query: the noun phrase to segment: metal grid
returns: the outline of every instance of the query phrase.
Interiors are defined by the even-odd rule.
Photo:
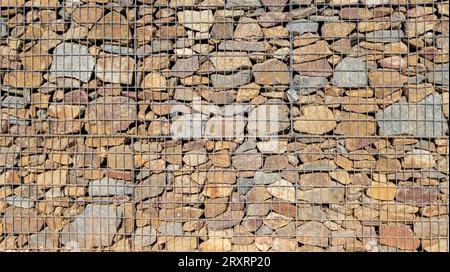
[[[1,105],[0,168],[0,251],[383,251],[448,251],[448,170],[449,154],[448,113],[449,2],[433,0],[227,0],[69,0],[0,0]]]

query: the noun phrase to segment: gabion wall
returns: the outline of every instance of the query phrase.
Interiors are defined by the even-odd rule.
[[[31,251],[431,251],[448,251],[449,113],[449,2],[437,0],[83,0],[0,0],[0,134],[0,251]]]

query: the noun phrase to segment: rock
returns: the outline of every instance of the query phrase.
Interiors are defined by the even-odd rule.
[[[57,187],[61,187],[67,184],[68,169],[59,169],[58,170],[48,171],[45,172],[37,175],[36,178],[36,183],[40,186],[47,188]]]
[[[0,22],[0,38],[6,37],[8,34],[8,28],[6,24],[4,24],[1,20]]]
[[[28,198],[26,198],[18,196],[10,196],[5,198],[5,202],[10,205],[21,208],[28,209],[32,208],[35,206],[35,202]]]
[[[360,114],[349,112],[341,112],[341,117],[340,115],[342,121],[338,123],[338,124],[334,131],[337,134],[351,136],[356,136],[373,135],[376,131],[376,127],[374,118],[370,116],[364,114]],[[391,120],[393,119],[388,119]]]
[[[360,58],[356,58],[346,57],[335,67],[332,80],[331,81],[332,84],[341,87],[354,88],[367,86],[367,79],[366,68],[364,64]]]
[[[260,27],[257,20],[251,18],[245,17],[240,17],[238,24],[236,27],[234,34],[234,38],[237,39],[249,40],[254,39],[258,39],[264,36]]]
[[[319,24],[316,22],[309,21],[304,19],[300,19],[295,21],[289,22],[286,26],[287,29],[295,35],[299,36],[303,34],[308,32],[315,33],[319,30],[318,29]]]
[[[397,188],[396,199],[399,202],[410,204],[419,207],[437,203],[438,193],[436,188],[417,187],[407,186],[402,186]]]
[[[177,13],[178,22],[186,27],[186,28],[201,32],[208,32],[210,27],[214,24],[214,19],[213,14],[211,10],[196,11],[192,10],[187,10],[185,11],[181,11]]]
[[[39,232],[42,228],[44,224],[45,220],[43,217],[40,217],[35,209],[27,209],[11,206],[4,208],[4,214],[2,218],[3,229],[3,233],[6,234],[18,235],[21,234],[35,233]]]
[[[254,183],[257,185],[266,185],[271,184],[282,179],[280,174],[275,172],[273,173],[266,173],[259,171],[255,173],[254,179]]]
[[[449,64],[447,63],[445,64],[433,65],[433,66],[427,74],[426,73],[428,81],[433,83],[436,84],[447,86],[449,86]]]
[[[111,245],[114,237],[121,222],[121,211],[114,206],[91,204],[89,204],[80,215],[76,216],[74,221],[65,226],[61,232],[61,243],[65,245],[76,244],[80,249],[98,247],[102,247]]]
[[[259,0],[227,0],[226,3],[225,7],[228,9],[246,8],[257,8],[261,6],[261,4]]]
[[[145,77],[141,85],[141,88],[145,89],[149,89],[151,91],[165,91],[167,87],[167,82],[166,77],[158,73],[150,73],[145,76]]]
[[[219,52],[211,54],[210,59],[211,62],[214,66],[216,71],[221,72],[219,73],[226,72],[231,72],[237,70],[249,68],[253,65],[252,64],[249,58],[246,53],[240,53],[236,52],[232,54],[225,52]]]
[[[247,41],[241,41],[227,40],[221,42],[218,47],[219,50],[228,51],[239,51],[246,52],[244,51],[253,52],[263,52],[267,50],[265,45],[263,42]]]
[[[396,191],[396,187],[395,184],[390,182],[386,183],[372,182],[371,187],[366,190],[366,194],[370,197],[374,199],[387,201],[390,200],[394,200],[395,195]]]
[[[208,218],[212,218],[217,216],[223,213],[227,210],[228,206],[228,198],[216,198],[214,199],[207,199],[205,202],[205,217]]]
[[[116,146],[109,149],[107,155],[107,166],[112,170],[123,171],[126,169],[132,169],[134,165],[133,164],[133,155],[129,145],[122,145],[120,146]]]
[[[301,190],[297,191],[297,199],[302,200],[313,203],[319,203],[323,204],[328,203],[338,203],[344,201],[345,188],[331,181],[329,187],[321,188],[316,188],[309,190],[303,191]]]
[[[5,85],[8,85],[15,88],[37,88],[42,84],[43,80],[41,72],[20,71],[15,71],[13,72],[7,73],[4,77],[3,81]]]
[[[270,11],[274,11],[281,12],[285,7],[288,1],[289,0],[261,0],[262,4],[266,6],[267,6]]]
[[[251,71],[244,70],[239,72],[228,75],[216,74],[211,75],[211,81],[214,87],[220,89],[228,89],[237,88],[247,84],[250,83],[252,74]]]
[[[324,106],[307,106],[302,108],[302,115],[294,121],[294,129],[300,132],[312,134],[323,134],[328,132],[334,129],[337,124],[334,118],[334,116],[331,110]]]
[[[417,103],[411,104],[407,103],[405,99],[401,99],[400,102],[395,103],[376,113],[376,119],[380,130],[379,134],[387,136],[398,135],[411,135],[415,137],[435,137],[445,135],[448,129],[448,125],[442,111],[442,97],[436,93],[428,96]],[[433,119],[433,122],[428,121]]]
[[[286,180],[281,179],[269,185],[267,189],[270,194],[275,197],[281,199],[294,203],[296,202],[296,191],[294,185]]]
[[[128,57],[121,56],[115,55],[102,55],[97,59],[96,72],[97,77],[104,82],[116,83],[127,84],[131,84],[133,81],[133,77],[135,66],[135,62],[132,58]]]
[[[260,137],[272,135],[275,135],[279,132],[284,130],[289,127],[289,108],[280,101],[276,100],[269,100],[263,105],[258,106],[250,112],[248,119],[247,130],[249,135],[254,136]]]
[[[271,156],[270,156],[265,159],[264,168],[265,169],[269,171],[283,170],[284,169],[288,167],[289,167],[289,163],[288,158],[284,155],[273,155]]]
[[[196,241],[199,240],[195,237],[184,236],[182,237],[176,237],[167,241],[166,244],[166,249],[169,251],[182,251],[189,252],[193,251],[197,249],[198,242]]]
[[[321,29],[322,37],[326,38],[324,39],[329,39],[342,38],[347,36],[355,29],[356,25],[355,23],[339,22],[325,22]]]
[[[57,233],[49,232],[46,230],[33,234],[31,234],[28,238],[28,247],[33,250],[40,250],[47,251],[54,250],[56,251],[58,247],[58,242],[59,238]]]
[[[342,184],[346,185],[352,183],[350,176],[347,171],[341,170],[340,171],[330,172],[330,177],[339,182]]]
[[[319,60],[297,64],[293,64],[293,69],[296,71],[301,75],[303,75],[315,77],[325,77],[329,76],[333,74],[333,70],[330,65],[328,61],[325,59],[319,59]]]
[[[299,95],[307,95],[311,94],[324,87],[327,85],[328,81],[326,77],[305,76],[299,75],[295,75],[293,80],[292,87],[296,90]]]
[[[208,157],[205,149],[197,149],[199,150],[195,150],[187,152],[183,157],[183,161],[186,165],[194,167],[205,163],[208,161]]]
[[[97,22],[94,25],[88,34],[87,38],[93,40],[102,40],[103,42],[112,43],[127,44],[129,39],[132,35],[129,29],[129,23],[125,16],[121,15],[119,12],[113,11],[104,16]]]
[[[250,151],[245,153],[244,153],[234,156],[233,155],[232,162],[233,160],[233,165],[236,169],[245,171],[252,170],[256,170],[261,168],[263,163],[263,159],[261,155],[261,154]]]
[[[179,236],[183,235],[183,228],[181,223],[169,222],[164,222],[159,226],[158,231],[158,232],[164,235],[173,236]]]
[[[205,135],[210,137],[229,138],[229,139],[236,138],[240,138],[245,135],[244,131],[247,121],[245,117],[236,116],[230,117],[221,117],[213,117],[208,120],[205,125]]]
[[[134,193],[136,200],[136,201],[145,200],[145,199],[155,197],[159,195],[164,192],[166,184],[167,177],[165,173],[161,173],[159,174],[154,174],[137,185],[135,186]]]
[[[263,154],[278,154],[283,153],[287,151],[287,141],[273,140],[270,141],[258,142],[257,145],[258,150]]]
[[[322,40],[310,45],[304,46],[301,47],[293,50],[292,52],[292,56],[294,63],[300,63],[312,61],[324,58],[332,54],[332,51],[330,50],[327,42]]]
[[[127,129],[131,123],[135,122],[137,115],[135,103],[134,101],[126,97],[120,96],[109,96],[105,97],[101,97],[89,103],[86,112],[86,118],[89,123],[87,129],[91,131],[92,134],[106,135],[110,135]]]
[[[280,85],[284,84],[286,85],[290,83],[290,78],[289,71],[287,65],[280,61],[275,59],[270,59],[261,64],[257,64],[253,66],[253,74],[255,78],[255,82],[259,84],[268,85]]]
[[[297,241],[303,244],[308,245],[323,247],[327,247],[329,242],[329,238],[331,235],[329,230],[322,224],[318,222],[314,221],[310,221],[303,224],[297,227],[296,233],[296,237]]]
[[[54,59],[52,64],[50,68],[50,72],[57,77],[69,77],[76,78],[83,82],[88,82],[91,77],[94,67],[96,63],[96,59],[90,55],[87,46],[81,45],[74,43],[69,43],[65,42],[58,45],[54,50]]]
[[[380,43],[392,43],[400,41],[404,36],[404,34],[402,30],[376,30],[378,31],[369,32],[365,34],[365,38],[367,42]]]
[[[90,182],[88,190],[89,195],[94,196],[104,196],[131,195],[134,190],[133,185],[122,180],[117,180],[107,177],[102,178],[104,179],[99,180],[95,180]]]
[[[133,245],[138,248],[148,247],[155,243],[157,239],[157,233],[155,229],[153,227],[149,226],[144,226],[146,227],[138,228],[136,229],[133,235]]]
[[[181,78],[185,78],[194,74],[199,68],[199,58],[196,56],[193,57],[185,59],[177,59],[171,70],[170,75],[173,76]]]
[[[0,100],[1,102],[1,106],[6,108],[21,109],[22,109],[26,107],[26,103],[24,98],[22,97],[11,96],[7,96]]]
[[[436,164],[432,154],[429,151],[425,150],[415,149],[406,154],[406,155],[403,162],[403,168],[407,169],[414,168],[416,169],[421,168],[425,169],[429,168],[433,168]]]
[[[231,251],[232,247],[230,239],[216,238],[210,238],[204,242],[199,245],[199,249],[200,251],[213,252],[226,252]]]
[[[405,225],[399,225],[389,224],[387,225],[381,225],[380,230],[380,244],[381,244],[405,250],[414,250],[418,248],[420,244],[419,239],[415,238],[414,234],[410,227]]]
[[[240,223],[244,215],[244,211],[237,211],[227,210],[226,212],[222,214],[217,217],[211,219],[207,224],[208,229],[213,231],[226,229],[234,226]]]

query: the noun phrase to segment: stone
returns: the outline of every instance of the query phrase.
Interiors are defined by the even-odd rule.
[[[118,146],[112,147],[108,150],[107,157],[107,166],[112,170],[123,171],[127,169],[131,169],[134,167],[133,162],[133,155],[131,149],[129,145],[122,145]]]
[[[340,22],[325,22],[322,27],[321,30],[322,35],[325,39],[329,39],[342,38],[347,36],[356,28],[356,24],[354,23]]]
[[[228,207],[228,198],[217,198],[213,199],[207,199],[205,202],[205,217],[207,218],[211,218],[216,217],[226,211]]]
[[[194,74],[199,68],[199,58],[196,56],[195,56],[185,59],[179,58],[181,59],[177,59],[171,70],[170,75],[173,76],[181,78],[185,78]]]
[[[341,112],[341,117],[340,115],[342,121],[338,123],[338,124],[334,131],[337,134],[349,136],[354,136],[373,135],[376,131],[376,126],[375,121],[373,117],[368,115],[349,112]]]
[[[379,128],[379,134],[387,136],[400,135],[411,135],[415,137],[429,137],[444,136],[448,129],[447,120],[446,120],[442,111],[442,99],[441,95],[435,93],[426,97],[417,103],[407,103],[405,99],[402,99],[398,102],[391,105],[376,113],[375,115]]]
[[[87,38],[93,40],[102,40],[103,42],[112,43],[127,44],[129,39],[132,35],[129,29],[129,23],[125,16],[116,11],[112,11],[104,16],[97,22],[94,25],[89,32]]]
[[[221,42],[218,47],[219,50],[228,51],[239,51],[246,52],[244,51],[253,52],[263,52],[267,50],[266,46],[263,42],[249,41],[241,41],[227,40]]]
[[[244,215],[244,211],[237,211],[227,210],[226,212],[214,218],[210,219],[211,220],[207,222],[207,225],[208,229],[213,231],[226,229],[234,226],[240,223]]]
[[[414,168],[417,169],[421,168],[424,169],[433,168],[436,164],[436,163],[433,157],[432,153],[426,150],[415,149],[407,153],[403,161],[403,168],[408,169]]]
[[[235,52],[231,54],[226,52],[218,52],[210,55],[210,61],[214,66],[216,71],[221,73],[226,72],[231,72],[237,70],[249,68],[253,65],[252,64],[249,58],[246,53]]]
[[[96,72],[97,77],[104,82],[115,83],[128,84],[132,84],[133,80],[133,76],[135,67],[135,62],[132,58],[123,56],[115,55],[102,55],[97,59]]]
[[[331,172],[329,173],[331,178],[337,181],[342,184],[346,185],[352,183],[352,181],[348,172],[343,170],[339,170],[341,171],[337,171]]]
[[[287,141],[275,140],[269,140],[271,141],[258,142],[257,145],[258,150],[263,154],[278,154],[283,153],[287,151]]]
[[[228,9],[248,8],[257,8],[261,6],[260,0],[227,0],[226,3],[225,7]]]
[[[111,245],[114,237],[121,222],[121,211],[114,206],[92,204],[88,204],[82,213],[75,217],[75,220],[65,226],[61,232],[61,243],[65,245],[74,244],[81,249],[87,249],[95,247],[102,247]]]
[[[10,72],[5,75],[3,81],[5,85],[8,85],[15,88],[37,88],[42,84],[43,80],[41,72],[20,71],[13,71],[15,72]]]
[[[112,196],[131,195],[134,190],[133,185],[122,180],[117,180],[108,177],[104,177],[103,179],[91,181],[89,185],[88,192],[90,196]]]
[[[35,206],[35,202],[32,200],[31,199],[18,196],[9,196],[5,198],[5,202],[10,205],[21,208],[28,209],[32,208]]]
[[[201,32],[208,32],[210,27],[214,24],[214,19],[213,14],[211,10],[196,11],[192,10],[184,10],[186,11],[181,11],[177,13],[178,22],[186,27],[186,28]]]
[[[413,232],[409,226],[403,225],[399,225],[390,224],[386,225],[380,225],[380,244],[389,246],[405,250],[414,250],[418,248],[420,244],[419,238],[416,238]]]
[[[216,116],[218,117],[213,117],[208,120],[205,125],[204,135],[211,137],[226,138],[232,139],[235,138],[240,138],[245,135],[244,130],[248,120],[244,117],[236,116],[228,117],[224,117]]]
[[[137,113],[135,103],[132,99],[121,96],[107,96],[105,97],[101,97],[89,103],[86,112],[86,118],[89,123],[86,126],[91,133],[101,135],[110,135],[127,129],[137,118]]]
[[[323,88],[327,85],[328,81],[326,77],[307,76],[301,75],[295,75],[293,80],[292,87],[296,90],[299,95],[307,95],[311,94],[315,92],[319,89]]]
[[[149,226],[144,226],[146,227],[138,228],[134,231],[133,238],[133,245],[138,248],[148,247],[155,243],[157,239],[157,232],[153,227]]]
[[[182,236],[183,234],[183,228],[181,223],[171,222],[163,222],[163,223],[159,225],[158,232],[164,235],[173,236]]]
[[[96,64],[96,59],[89,54],[88,47],[86,46],[73,43],[64,42],[55,47],[53,55],[53,62],[50,68],[50,72],[57,77],[69,77],[76,78],[83,82],[87,82],[90,80],[94,67]]]
[[[197,149],[199,150],[195,150],[187,152],[183,157],[183,161],[186,165],[194,167],[205,163],[208,161],[208,157],[205,149]]]
[[[266,6],[267,6],[270,11],[275,11],[282,12],[285,7],[288,1],[289,0],[261,0],[261,3]]]
[[[261,154],[250,151],[247,152],[234,156],[233,155],[232,162],[234,167],[239,170],[243,171],[256,170],[261,168],[263,164],[263,159],[261,155]]]
[[[156,73],[150,73],[145,76],[143,81],[141,85],[141,88],[150,90],[151,91],[165,91],[167,87],[167,81],[166,77],[160,74],[155,72]]]
[[[346,57],[336,66],[333,73],[333,77],[331,81],[332,84],[338,87],[351,88],[355,88],[367,86],[367,76],[366,69],[365,65],[360,58]]]
[[[289,127],[289,108],[280,101],[276,100],[270,100],[265,103],[267,104],[260,105],[252,110],[249,115],[248,119],[247,130],[249,135],[254,136],[260,137],[264,136],[275,135],[279,132],[284,130]]]
[[[230,239],[218,238],[209,238],[209,239],[199,245],[199,251],[214,252],[226,252],[231,251],[232,247]]]
[[[67,183],[68,170],[66,169],[57,169],[59,170],[47,171],[37,175],[36,178],[36,183],[40,186],[42,186],[46,188],[59,187],[65,186]]]
[[[44,224],[45,220],[43,217],[40,217],[35,209],[29,209],[21,208],[13,206],[9,206],[4,209],[4,214],[2,218],[3,229],[2,230],[4,234],[14,234],[18,235],[22,234],[35,233],[39,232],[42,228]]]
[[[323,134],[328,132],[334,129],[337,124],[335,120],[334,116],[331,110],[324,106],[305,106],[307,107],[302,107],[301,116],[294,121],[294,129],[300,132],[312,134]]]
[[[404,34],[402,30],[379,30],[371,32],[365,33],[365,38],[367,42],[380,43],[394,43],[400,41],[404,36]]]
[[[256,84],[271,85],[286,85],[290,83],[290,78],[289,71],[287,65],[280,61],[275,59],[269,59],[263,63],[254,65],[252,69]]]
[[[420,187],[405,186],[401,186],[397,188],[396,199],[399,202],[409,204],[420,207],[437,203],[438,194],[438,190],[435,188],[429,188],[420,186]]]
[[[250,83],[252,74],[251,71],[246,70],[228,75],[216,74],[211,75],[211,81],[213,86],[218,89],[231,89],[240,87],[249,83]]]
[[[449,64],[447,63],[445,64],[438,64],[434,65],[426,75],[428,80],[433,83],[436,84],[447,86],[449,86]]]
[[[394,200],[396,192],[396,187],[394,183],[388,182],[389,183],[372,182],[371,187],[366,190],[366,194],[370,197],[374,199],[387,201],[392,200]]]
[[[329,242],[329,238],[331,235],[330,231],[324,225],[319,222],[314,221],[310,221],[303,224],[297,227],[296,232],[296,238],[298,242],[305,245],[309,245],[323,247],[327,247]]]
[[[8,28],[6,24],[4,24],[1,20],[0,22],[0,38],[6,37],[8,34]]]
[[[234,38],[236,39],[240,39],[247,40],[255,39],[255,40],[260,38],[264,36],[260,27],[257,20],[251,18],[245,17],[240,17],[238,24],[236,27],[234,34]]]
[[[269,185],[267,189],[270,194],[275,197],[293,203],[297,202],[296,201],[296,192],[295,188],[293,184],[283,179],[281,179]]]
[[[324,58],[325,58],[333,53],[332,52],[329,48],[328,43],[325,41],[318,41],[316,43],[298,48],[293,50],[292,52],[292,56],[294,63],[299,63],[312,61]]]
[[[301,75],[309,76],[314,77],[325,77],[329,76],[333,74],[333,70],[329,63],[326,59],[319,59],[319,60],[308,62],[304,62],[299,64],[295,64],[293,65],[293,69],[299,73]]]
[[[181,251],[190,252],[196,250],[198,245],[197,238],[195,237],[184,236],[182,237],[176,237],[173,239],[171,239],[166,242],[166,249],[170,251]]]
[[[289,22],[286,26],[287,29],[295,35],[300,36],[305,33],[311,32],[312,33],[316,33],[318,30],[319,25],[317,22],[309,21],[304,19],[300,19],[295,21]]]
[[[134,193],[137,202],[138,201],[144,200],[146,199],[155,197],[163,193],[165,189],[167,177],[165,173],[161,173],[159,174],[155,174],[151,175],[151,176],[135,186]]]
[[[333,182],[330,182],[329,187],[321,188],[316,188],[309,190],[302,191],[302,190],[297,191],[297,199],[302,200],[313,203],[318,203],[322,204],[329,203],[339,203],[344,200],[345,188]]]

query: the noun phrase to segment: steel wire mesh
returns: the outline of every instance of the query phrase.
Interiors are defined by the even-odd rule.
[[[406,251],[448,251],[449,79],[449,2],[436,0],[51,0],[0,0],[0,91],[1,114],[0,133],[0,251]]]

